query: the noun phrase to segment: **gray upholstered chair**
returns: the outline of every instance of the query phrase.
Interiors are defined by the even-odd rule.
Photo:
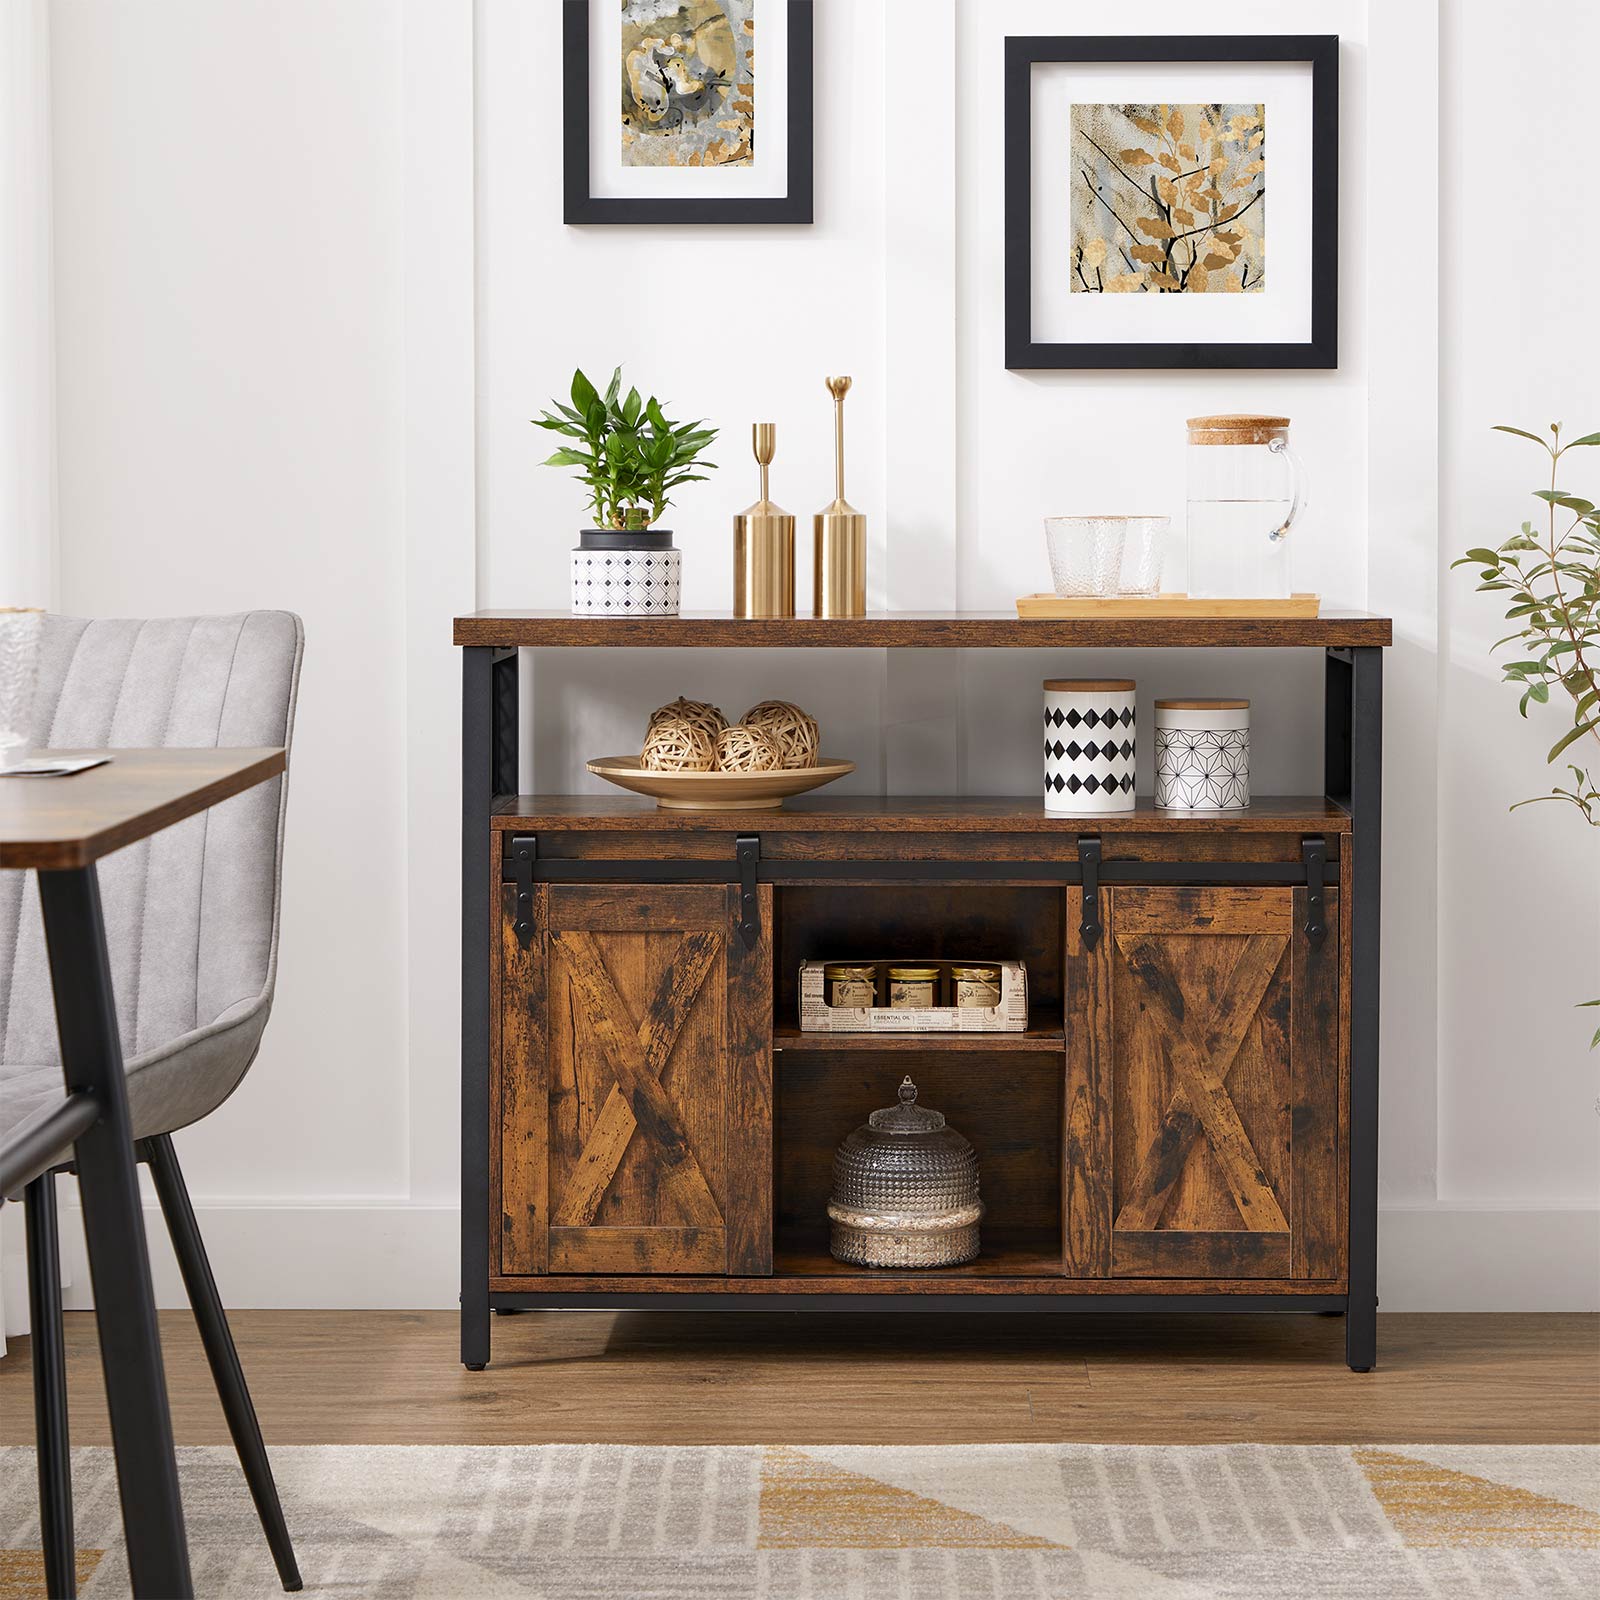
[[[270,1010],[276,973],[286,778],[268,782],[105,859],[99,874],[136,1151],[149,1164],[235,1443],[285,1589],[301,1583],[260,1433],[171,1142],[170,1134],[211,1113],[235,1090],[255,1057]],[[256,611],[237,615],[149,621],[46,618],[31,740],[37,748],[286,746],[290,743],[303,642],[300,620],[287,612]],[[64,1095],[53,1002],[34,873],[0,873],[0,1137]],[[46,1551],[71,1548],[65,1406],[44,1399],[66,1393],[59,1334],[61,1305],[58,1269],[34,1259],[29,1273],[41,1474]],[[54,1246],[55,1174],[46,1174],[27,1187],[29,1253]]]

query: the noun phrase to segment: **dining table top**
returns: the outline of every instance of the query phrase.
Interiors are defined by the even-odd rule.
[[[239,748],[71,750],[34,751],[32,755],[68,758],[105,755],[106,763],[66,776],[27,776],[0,772],[0,868],[57,870],[88,867],[103,857],[285,772],[286,754],[282,747]]]

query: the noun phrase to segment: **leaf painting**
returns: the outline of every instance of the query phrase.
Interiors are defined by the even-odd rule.
[[[754,0],[621,0],[622,58],[620,117],[621,157],[623,166],[749,166],[753,164],[754,124]]]
[[[1071,109],[1070,286],[1073,293],[1265,293],[1266,148],[1265,105],[1221,103],[1205,105],[1074,104]]]

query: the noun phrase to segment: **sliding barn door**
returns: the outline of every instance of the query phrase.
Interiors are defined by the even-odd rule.
[[[1333,1280],[1343,1273],[1339,1129],[1338,896],[1327,892],[1326,935],[1317,943],[1307,937],[1307,891],[1303,888],[1117,886],[1101,892],[1105,928],[1091,949],[1079,932],[1081,890],[1070,891],[1067,978],[1068,1090],[1064,1178],[1065,1262],[1068,1275],[1148,1278]]]
[[[771,890],[761,889],[761,938],[752,950],[738,936],[738,889],[725,885],[537,886],[532,940],[524,951],[507,916],[503,938],[501,1069],[502,1274],[760,1274],[772,1271]]]

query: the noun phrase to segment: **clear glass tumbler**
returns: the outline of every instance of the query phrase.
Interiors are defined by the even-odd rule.
[[[9,764],[25,750],[29,742],[29,721],[36,678],[43,612],[37,609],[0,607],[0,769]]]
[[[1120,581],[1127,519],[1119,517],[1085,517],[1063,516],[1044,519],[1054,590],[1059,596],[1096,597],[1116,595]]]
[[[1106,516],[1098,517],[1053,517],[1044,521],[1055,593],[1064,596],[1156,595],[1159,591],[1170,518],[1150,516]]]

